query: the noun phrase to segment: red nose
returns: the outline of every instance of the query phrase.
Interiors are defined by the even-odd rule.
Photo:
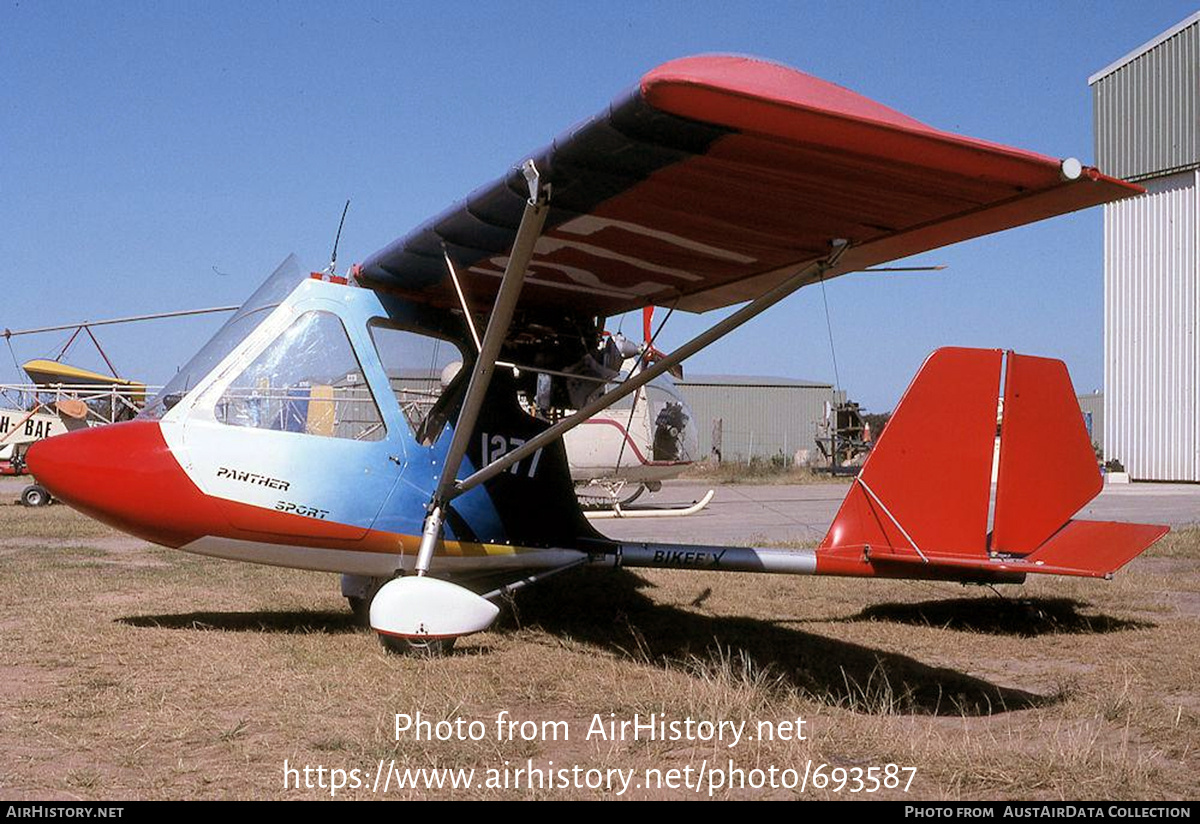
[[[30,472],[54,495],[89,516],[147,540],[178,548],[208,533],[214,518],[222,520],[181,468],[165,442],[157,421],[133,421],[73,432],[39,441],[30,448],[25,459]]]

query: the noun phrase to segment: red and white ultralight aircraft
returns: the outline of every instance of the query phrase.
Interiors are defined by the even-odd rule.
[[[611,541],[588,526],[573,492],[561,436],[808,283],[1140,192],[1081,164],[940,131],[845,89],[783,66],[742,57],[708,56],[676,60],[651,70],[633,90],[493,183],[353,267],[351,277],[303,276],[289,258],[135,421],[49,439],[31,448],[28,465],[54,495],[100,520],[159,544],[225,558],[343,573],[343,590],[388,643],[434,644],[488,627],[500,594],[578,565],[682,568],[1013,583],[1035,572],[1106,577],[1162,535],[1164,527],[1070,520],[1102,485],[1066,371],[1060,362],[991,350],[940,349],[924,364],[817,550],[670,545]],[[593,368],[607,317],[653,304],[698,312],[745,303],[707,331],[616,385]],[[1004,398],[994,515],[989,515],[997,407]]]

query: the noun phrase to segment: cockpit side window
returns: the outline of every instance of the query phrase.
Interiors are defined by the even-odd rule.
[[[334,314],[321,311],[310,311],[300,316],[263,351],[227,388],[215,406],[217,421],[228,425],[356,440],[371,441],[384,439],[385,431],[378,408],[342,323]]]
[[[368,327],[397,401],[415,439],[421,444],[427,446],[434,444],[442,434],[450,417],[460,402],[467,385],[468,373],[463,368],[464,356],[455,344],[445,339],[398,327],[375,320]]]

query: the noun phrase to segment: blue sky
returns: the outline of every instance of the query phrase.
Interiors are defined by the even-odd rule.
[[[654,65],[682,55],[715,51],[754,54],[789,64],[860,92],[939,128],[1089,162],[1094,154],[1088,76],[1197,10],[1194,3],[1153,0],[1143,2],[615,3],[236,3],[40,2],[0,0],[0,327],[19,327],[239,302],[292,250],[312,269],[325,265],[343,202],[353,199],[339,255],[343,264],[362,259],[596,111]],[[994,346],[1065,358],[1080,392],[1102,385],[1101,211],[1093,210],[927,254],[922,260],[951,266],[942,274],[850,275],[827,285],[841,382],[872,410],[889,410],[926,354],[938,345]],[[748,373],[833,379],[820,290],[810,287],[685,365],[690,372]],[[220,322],[210,318],[97,330],[122,373],[155,382],[168,379]],[[54,354],[66,335],[12,339],[17,360]],[[660,339],[660,349],[681,342],[712,319],[677,316]],[[0,381],[20,378],[7,351],[0,358]],[[100,363],[81,348],[81,366]]]

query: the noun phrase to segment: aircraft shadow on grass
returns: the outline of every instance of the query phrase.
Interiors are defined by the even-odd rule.
[[[1120,631],[1155,628],[1155,624],[1148,621],[1116,618],[1108,615],[1090,615],[1081,613],[1090,607],[1089,603],[1067,598],[1042,598],[1020,599],[994,598],[960,598],[925,601],[917,603],[884,603],[870,606],[844,620],[848,622],[883,621],[987,634],[1028,638],[1056,634],[1102,634]]]
[[[256,632],[290,634],[338,634],[358,632],[362,630],[350,612],[296,610],[289,611],[227,612],[201,611],[187,613],[131,616],[116,618],[117,623],[140,628],[158,628],[182,630],[205,630],[235,632]]]
[[[512,634],[531,627],[656,666],[703,669],[705,663],[731,659],[734,673],[747,669],[764,677],[761,681],[795,689],[821,702],[870,714],[889,713],[961,716],[988,715],[1054,704],[1062,699],[995,684],[950,668],[929,666],[914,658],[754,618],[707,616],[655,602],[642,591],[654,585],[624,570],[587,575],[564,575],[509,598],[494,631]],[[842,621],[887,621],[976,632],[1032,636],[1051,633],[1100,633],[1154,626],[1150,623],[1079,614],[1086,604],[1069,599],[1037,599],[1022,601],[985,598],[874,605]],[[206,631],[341,634],[361,631],[350,612],[301,611],[201,612],[123,617],[116,620],[128,626]]]
[[[618,571],[601,575],[561,577],[513,599],[496,628],[503,633],[529,626],[657,665],[683,666],[715,660],[722,656],[743,655],[754,671],[823,702],[871,714],[886,713],[962,716],[986,715],[1053,704],[1061,698],[1000,686],[949,668],[929,666],[911,657],[790,628],[771,621],[750,618],[707,616],[655,602],[641,591],[652,585],[630,572]],[[742,669],[735,657],[734,670]]]

